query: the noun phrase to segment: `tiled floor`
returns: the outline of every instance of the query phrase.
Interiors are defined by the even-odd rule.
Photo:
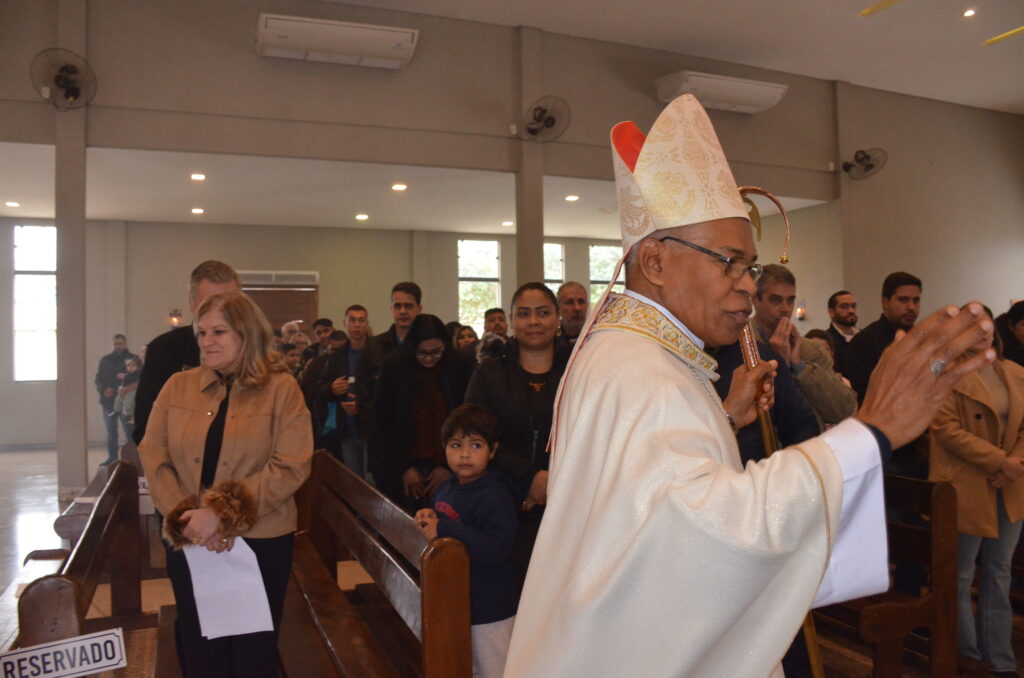
[[[55,449],[44,450],[0,452],[0,590],[4,589],[15,577],[25,556],[33,550],[67,547],[53,530],[53,522],[60,512],[57,500],[57,459]],[[94,449],[89,451],[89,471],[91,477],[106,456],[105,449]]]

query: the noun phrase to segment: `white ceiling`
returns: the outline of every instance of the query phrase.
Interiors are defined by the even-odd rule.
[[[1024,25],[1023,0],[905,0],[866,19],[857,13],[877,0],[776,0],[769,2],[726,0],[557,0],[415,0],[356,0],[357,4],[513,26],[536,26],[546,31],[658,49],[826,79],[995,110],[1024,114],[1024,34],[987,48],[981,41]],[[976,8],[977,14],[969,19],[961,16],[968,7]]]
[[[92,219],[181,223],[188,222],[440,231],[489,234],[514,233],[515,227],[503,227],[500,222],[515,219],[514,175],[508,173],[378,164],[224,155],[89,148],[87,154],[87,218]],[[545,236],[619,239],[617,208],[613,182],[548,176],[544,178],[545,210]],[[54,163],[53,146],[0,143],[0,216],[53,219]],[[782,198],[788,211],[810,206],[818,201]],[[208,180],[196,183],[188,178],[192,172],[205,172]],[[406,183],[409,189],[400,193],[389,188],[396,182]],[[563,199],[568,194],[580,195],[580,201],[570,203]],[[8,199],[22,203],[18,208],[1,206]],[[197,216],[190,213],[192,207],[202,207],[206,212]],[[369,214],[368,221],[356,221],[356,213]],[[767,215],[775,211],[765,204],[761,211]]]

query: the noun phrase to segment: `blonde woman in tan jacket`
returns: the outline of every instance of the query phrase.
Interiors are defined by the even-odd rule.
[[[958,516],[958,646],[961,654],[985,661],[994,676],[1017,676],[1016,661],[1011,643],[1013,617],[1009,599],[1011,560],[1020,535],[1024,506],[1024,368],[1002,358],[1001,351],[996,362],[962,380],[932,422],[930,441],[930,479],[951,481],[957,492]],[[979,553],[981,557],[981,570],[977,624],[971,603],[971,586]],[[979,353],[993,344],[990,336],[972,350]]]
[[[296,508],[293,495],[308,476],[313,448],[310,419],[300,388],[272,346],[272,330],[262,312],[245,293],[229,292],[208,297],[197,310],[197,337],[203,365],[177,374],[166,383],[156,400],[139,451],[155,507],[164,518],[163,534],[167,545],[167,567],[177,603],[176,645],[185,678],[219,677],[277,677],[277,634],[291,565],[293,532],[296,528]],[[274,630],[208,639],[201,635],[189,564],[182,548],[202,548],[219,553],[233,549],[236,539],[244,539],[256,556],[270,609]]]

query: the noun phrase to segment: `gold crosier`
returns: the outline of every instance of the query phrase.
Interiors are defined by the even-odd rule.
[[[785,264],[789,263],[788,251],[791,233],[789,217],[781,202],[772,194],[764,189],[753,186],[741,186],[739,189],[743,202],[747,205],[751,223],[760,242],[762,232],[762,226],[759,212],[755,204],[747,195],[752,194],[762,195],[772,201],[778,208],[785,224],[786,236],[780,263]],[[824,667],[812,614],[809,610],[802,624],[802,630],[807,649],[813,678],[825,678]],[[740,344],[744,362],[748,369],[752,369],[761,362],[754,329],[752,324],[748,323],[741,332]],[[757,413],[766,457],[781,448],[775,428],[768,412],[758,407]],[[770,376],[766,376],[765,381],[770,380]]]

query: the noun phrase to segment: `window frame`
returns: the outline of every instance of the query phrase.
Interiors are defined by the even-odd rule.
[[[11,379],[14,384],[29,384],[56,383],[59,375],[58,371],[57,336],[58,332],[56,312],[57,306],[57,290],[58,278],[56,244],[56,225],[21,223],[11,225],[11,287],[10,306],[12,315],[11,334]],[[29,330],[19,330],[17,326],[17,301],[16,297],[17,281],[20,276],[41,276],[52,277],[54,282],[54,295],[53,299],[54,317],[53,329],[41,331],[52,333],[54,350],[53,357],[53,378],[39,379],[18,379],[18,334]],[[53,229],[54,237],[53,241],[54,253],[52,270],[40,269],[18,269],[17,264],[17,233],[19,228],[36,228]]]
[[[560,272],[561,276],[559,279],[552,279],[547,277],[546,272],[547,264],[546,260],[542,262],[544,271],[543,280],[544,284],[556,291],[558,287],[566,282],[565,259],[565,245],[561,243],[551,242],[544,242],[543,245],[545,247],[549,245],[558,247],[560,252],[559,259]]]
[[[594,295],[594,287],[599,285],[602,289],[607,288],[612,281],[606,278],[593,278],[594,270],[593,249],[598,247],[605,248],[614,248],[619,250],[619,255],[616,264],[622,257],[622,250],[621,246],[602,244],[590,244],[588,247],[588,273],[589,285],[587,291],[592,305],[598,301],[600,295]],[[617,278],[612,288],[612,291],[620,291],[624,289],[625,281],[625,272],[624,268],[619,273],[619,278]],[[614,263],[612,271],[614,273]],[[621,287],[617,290],[616,287]]]
[[[502,307],[501,298],[501,255],[502,245],[499,239],[465,237],[457,239],[456,250],[456,262],[458,305],[457,315],[460,324],[465,324],[462,320],[462,308],[463,302],[461,290],[461,283],[493,283],[495,287],[495,293],[496,303],[494,307]],[[495,257],[496,277],[480,276],[462,276],[460,261],[462,257],[461,250],[461,242],[471,242],[494,243],[496,252]],[[483,318],[481,314],[478,325],[470,324],[479,336],[483,336]]]

